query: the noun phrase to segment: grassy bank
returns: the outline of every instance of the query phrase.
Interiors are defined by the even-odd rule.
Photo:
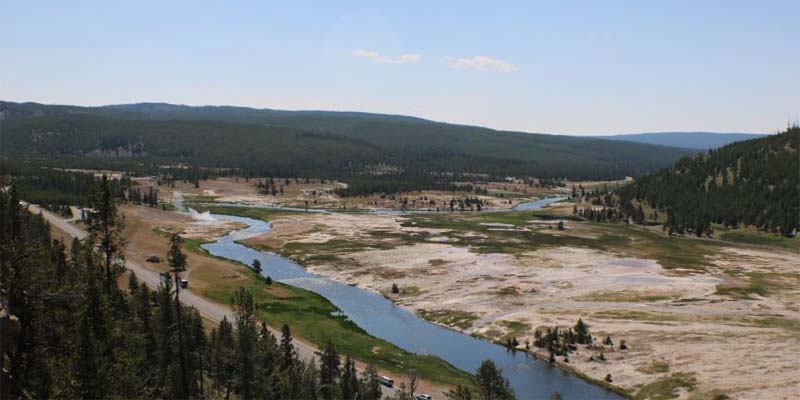
[[[219,206],[204,204],[192,204],[192,208],[200,212],[208,211],[215,214],[222,214],[268,221],[277,217],[301,213],[305,213],[304,211],[288,210],[284,209],[254,208],[230,206]]]
[[[717,231],[721,240],[737,243],[756,245],[771,246],[796,251],[800,251],[800,236],[791,238],[757,230],[752,228],[727,229],[718,227]]]
[[[245,282],[220,280],[214,283],[213,288],[205,290],[203,294],[207,297],[223,304],[228,304],[234,293],[240,287],[245,287],[252,293],[256,302],[258,317],[274,327],[279,327],[285,323],[290,326],[294,335],[304,339],[320,347],[331,341],[340,353],[348,354],[361,361],[374,364],[377,368],[403,375],[414,369],[422,379],[438,384],[474,386],[471,375],[456,368],[438,357],[413,354],[385,341],[370,335],[341,313],[341,311],[322,296],[310,291],[277,282],[268,285],[250,269],[240,263],[231,263],[237,266],[239,272],[246,277]],[[213,257],[200,247],[203,242],[199,240],[186,239],[184,243],[186,250],[209,257]]]

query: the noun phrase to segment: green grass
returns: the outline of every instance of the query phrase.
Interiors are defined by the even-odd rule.
[[[268,286],[251,271],[247,270],[248,280],[244,286],[252,293],[256,302],[258,317],[273,326],[280,326],[285,323],[289,325],[295,335],[303,338],[320,347],[331,341],[340,353],[348,354],[362,361],[372,363],[379,368],[403,375],[413,368],[424,379],[441,384],[456,385],[473,385],[470,376],[437,357],[413,354],[372,336],[341,314],[339,309],[322,296],[306,290],[277,282]],[[219,286],[204,293],[207,297],[222,303],[228,303],[239,286]]]
[[[520,293],[517,288],[513,287],[504,287],[499,289],[494,292],[495,295],[501,297],[515,297],[520,295]]]
[[[438,259],[432,259],[428,260],[428,264],[434,267],[438,266],[442,266],[447,264],[449,263],[445,260],[437,258]]]
[[[745,316],[734,316],[712,315],[707,316],[673,313],[653,312],[649,312],[629,310],[602,310],[592,314],[593,318],[617,320],[628,320],[641,321],[654,324],[661,324],[671,322],[704,322],[734,326],[742,326],[760,328],[777,328],[792,332],[800,332],[800,320],[778,316],[749,317]]]
[[[787,318],[781,317],[765,317],[761,318],[756,318],[751,321],[757,326],[769,328],[778,328],[794,332],[800,332],[800,320],[796,319]]]
[[[212,241],[203,240],[199,239],[187,238],[182,238],[183,246],[186,250],[191,251],[198,254],[203,255],[211,256],[212,255],[200,247],[202,245],[208,243],[212,243]]]
[[[507,334],[506,334],[504,339],[512,337],[520,337],[530,332],[532,328],[530,324],[518,321],[501,320],[497,323],[502,326],[508,330]]]
[[[239,266],[247,279],[243,285],[221,282],[213,288],[203,292],[206,297],[224,304],[228,304],[234,292],[242,285],[251,292],[256,300],[258,317],[272,326],[280,326],[285,323],[290,326],[295,335],[303,338],[320,347],[331,341],[340,353],[348,354],[359,360],[376,365],[378,368],[400,374],[404,374],[413,369],[424,379],[441,384],[474,386],[470,375],[454,367],[438,357],[426,355],[417,355],[403,350],[392,344],[372,336],[341,314],[339,309],[322,296],[310,291],[277,282],[267,285],[246,265],[219,257],[213,256],[200,247],[205,241],[194,239],[184,239],[183,245],[186,250],[204,256],[217,258]]]
[[[305,258],[305,262],[309,264],[324,264],[331,263],[339,261],[339,259],[336,255],[332,254],[318,254],[316,255],[310,255]]]
[[[333,239],[325,242],[317,243],[293,242],[285,243],[277,252],[286,257],[301,261],[305,263],[313,261],[327,261],[338,255],[378,249],[384,250],[393,248],[394,245],[387,243],[376,243],[351,240]]]
[[[669,300],[675,298],[672,296],[660,294],[650,294],[633,291],[597,291],[578,297],[574,300],[582,301],[605,302],[651,302]]]
[[[410,285],[412,286],[403,286],[399,287],[399,293],[394,295],[404,297],[414,297],[424,293],[426,292],[422,290],[417,286]]]
[[[428,311],[421,308],[418,312],[419,316],[427,320],[441,324],[446,326],[453,327],[463,330],[469,329],[478,318],[476,314],[469,312],[457,310],[436,310]]]
[[[162,228],[158,227],[154,227],[156,228],[152,228],[152,231],[160,236],[165,237],[169,237],[170,234],[171,233],[166,230]]]
[[[219,196],[201,196],[188,195],[184,196],[184,204],[201,203],[211,203],[215,202],[218,197],[219,199]]]
[[[716,294],[730,296],[737,299],[752,299],[751,295],[756,294],[763,297],[775,294],[785,290],[793,290],[800,285],[800,273],[792,273],[786,272],[782,273],[774,272],[751,272],[746,274],[748,281],[746,285],[741,286],[721,284],[716,287]]]
[[[725,394],[718,390],[715,389],[710,391],[699,391],[690,393],[688,400],[728,400],[731,398]]]
[[[778,235],[756,230],[751,228],[728,229],[718,228],[719,238],[722,240],[735,243],[755,245],[772,246],[782,248],[789,250],[800,251],[800,237],[789,238]]]
[[[215,214],[223,214],[236,216],[256,219],[266,221],[279,217],[289,215],[295,215],[299,213],[303,213],[303,211],[299,211],[280,209],[254,208],[226,206],[196,205],[195,209],[200,212],[208,211]]]
[[[204,244],[208,243],[212,243],[213,241],[204,240],[192,238],[182,238],[183,248],[189,251],[199,255],[217,259],[223,261],[243,267],[250,270],[250,266],[245,264],[238,261],[231,260],[223,257],[214,255],[210,253],[201,247]]]
[[[592,317],[606,319],[633,320],[659,323],[671,321],[677,321],[681,319],[679,315],[667,313],[655,312],[649,312],[629,310],[603,310],[594,313]]]
[[[526,221],[537,220],[565,220],[582,221],[583,219],[579,217],[553,214],[549,211],[543,210],[533,210],[531,211],[519,211],[476,213],[471,213],[467,212],[461,213],[421,214],[414,215],[407,224],[412,221],[421,227],[461,230],[485,230],[493,227],[480,224],[484,223],[498,223],[509,224],[517,226],[524,226],[529,225]]]
[[[411,233],[395,231],[379,230],[372,230],[368,232],[369,236],[379,242],[389,242],[393,245],[411,245],[427,241],[431,235],[429,232],[417,232]]]
[[[635,226],[620,224],[602,224],[601,229],[604,235],[617,237],[617,243],[622,238],[626,238],[629,246],[633,246],[630,250],[633,254],[643,258],[655,259],[662,266],[667,269],[675,269],[679,268],[705,272],[707,267],[711,265],[707,256],[716,253],[721,244],[713,240],[706,240],[689,237],[671,237],[661,233]],[[613,245],[617,249],[623,248]]]
[[[637,391],[634,396],[634,400],[664,400],[673,399],[678,397],[678,389],[683,388],[692,391],[696,386],[696,380],[693,374],[680,372],[682,373],[675,373],[670,376],[660,379],[644,386]]]
[[[759,279],[751,279],[749,283],[745,286],[734,286],[722,284],[716,286],[716,294],[732,297],[736,299],[745,299],[743,300],[753,299],[752,295],[755,294],[764,297],[768,296],[768,291],[765,286],[763,281]]]
[[[559,231],[531,225],[525,222],[536,219],[580,219],[551,214],[546,210],[492,213],[438,214],[413,215],[403,226],[452,230],[449,236],[462,239],[452,244],[458,246],[468,246],[474,251],[480,253],[498,253],[517,254],[542,248],[567,246],[588,248],[600,251],[618,251],[634,257],[654,259],[665,268],[670,269],[680,268],[696,272],[705,272],[710,263],[707,255],[715,253],[723,243],[713,240],[702,240],[694,238],[670,237],[660,232],[623,224],[606,224],[586,222],[580,224],[581,230],[591,234],[591,237],[575,235],[569,231]],[[499,223],[510,224],[516,227],[528,227],[529,231],[497,231],[481,223]],[[470,237],[469,233],[481,233],[485,238]]]
[[[663,360],[655,360],[650,363],[637,367],[636,370],[646,374],[658,374],[670,372],[670,364]]]

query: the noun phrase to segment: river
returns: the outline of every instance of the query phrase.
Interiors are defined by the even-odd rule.
[[[227,215],[211,214],[214,219],[243,222],[247,227],[218,238],[215,242],[201,245],[211,254],[250,265],[254,259],[260,260],[264,275],[284,283],[309,290],[324,296],[343,312],[347,317],[370,334],[417,354],[430,354],[440,357],[460,369],[470,372],[475,372],[483,360],[491,358],[509,380],[518,397],[523,400],[544,399],[557,390],[566,399],[621,399],[619,395],[583,380],[521,351],[510,351],[503,347],[431,323],[400,307],[378,294],[310,273],[300,265],[277,255],[252,249],[236,242],[268,232],[272,228],[268,222],[252,219]],[[562,198],[548,198],[529,203],[518,210],[530,210],[543,207]]]

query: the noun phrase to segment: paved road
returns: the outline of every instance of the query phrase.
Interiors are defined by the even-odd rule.
[[[180,295],[181,302],[190,306],[194,306],[202,317],[217,323],[225,317],[230,321],[234,322],[234,316],[232,311],[229,307],[212,301],[185,289]],[[67,220],[58,215],[43,209],[38,206],[22,202],[23,206],[28,206],[31,212],[41,214],[50,223],[69,235],[81,239],[87,237],[87,232],[72,224]],[[134,261],[126,260],[126,267],[136,275],[138,279],[152,289],[156,290],[160,284],[160,277],[159,272],[148,269]],[[293,341],[300,358],[307,361],[316,355],[318,349],[311,344],[297,339]],[[394,389],[382,387],[383,394],[390,396],[394,394]],[[281,334],[277,329],[269,327],[270,331],[279,338]]]

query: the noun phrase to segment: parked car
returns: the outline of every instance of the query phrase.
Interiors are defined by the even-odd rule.
[[[147,262],[154,263],[159,263],[163,260],[158,256],[154,255],[150,255],[146,260]]]
[[[415,396],[415,400],[432,400],[432,398],[430,395],[426,394],[418,394]]]
[[[180,283],[180,287],[183,289],[187,289],[188,287],[188,283],[189,283],[187,279],[181,279]]]
[[[394,382],[393,379],[390,378],[385,376],[381,376],[378,378],[378,382],[383,385],[387,387],[393,387]]]

